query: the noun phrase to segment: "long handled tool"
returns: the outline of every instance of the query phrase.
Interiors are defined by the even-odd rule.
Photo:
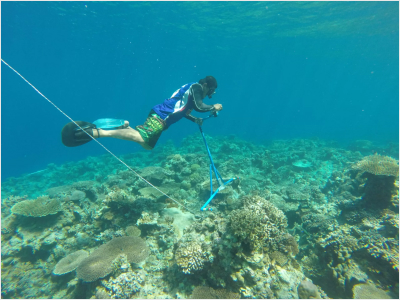
[[[210,161],[210,190],[211,192],[210,197],[205,204],[201,207],[200,211],[205,211],[207,210],[212,211],[212,208],[206,208],[207,206],[217,194],[218,192],[223,190],[230,183],[234,180],[239,179],[239,177],[235,177],[230,179],[225,182],[223,182],[222,177],[218,171],[215,166],[207,143],[205,137],[204,133],[202,129],[201,125],[199,125],[199,128],[203,138],[208,154]],[[216,190],[214,193],[213,190],[212,183],[213,179],[212,175],[213,171],[216,178],[217,182],[219,186]],[[212,117],[217,117],[219,113],[215,111],[207,117],[202,120],[204,120],[208,119]]]

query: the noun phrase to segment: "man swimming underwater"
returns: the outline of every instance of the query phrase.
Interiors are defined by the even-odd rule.
[[[123,125],[112,130],[105,130],[97,127],[93,124],[81,121],[75,121],[89,134],[95,138],[109,137],[131,141],[138,143],[145,149],[150,150],[154,148],[162,132],[167,129],[171,125],[184,117],[202,126],[202,118],[197,118],[191,115],[192,110],[199,112],[219,111],[223,109],[221,104],[207,105],[202,100],[207,96],[211,99],[217,87],[217,80],[212,76],[207,76],[197,82],[189,83],[184,85],[173,93],[173,95],[162,103],[154,106],[151,110],[144,124],[136,126],[135,129],[130,127],[128,121],[125,121]],[[62,133],[62,140],[63,144],[69,147],[75,147],[86,143],[92,140],[89,136],[72,122],[64,126]]]

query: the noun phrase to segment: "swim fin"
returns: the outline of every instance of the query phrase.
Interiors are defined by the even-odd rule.
[[[88,122],[82,121],[75,121],[78,125],[82,127],[81,129],[77,125],[72,122],[69,123],[64,126],[61,132],[62,143],[68,147],[74,147],[82,145],[93,140],[85,133],[86,132],[93,137],[93,129],[97,129],[96,125]],[[84,131],[83,133],[82,128]]]

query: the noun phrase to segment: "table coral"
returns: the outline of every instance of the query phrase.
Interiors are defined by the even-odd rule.
[[[59,200],[50,198],[47,196],[42,196],[32,200],[25,200],[17,203],[11,208],[11,212],[15,214],[32,217],[41,217],[49,215],[58,213],[62,209],[61,204]]]
[[[88,257],[89,253],[87,251],[83,250],[78,250],[68,255],[59,261],[55,267],[53,271],[53,274],[57,275],[61,275],[74,271],[82,261],[83,260]]]
[[[376,154],[375,155],[371,155],[363,158],[363,159],[352,166],[353,169],[358,170],[372,174],[377,175],[381,175],[399,177],[399,166],[398,161],[390,157]]]
[[[129,236],[127,237],[121,237],[115,238],[95,250],[85,259],[81,262],[77,269],[77,276],[84,281],[91,282],[104,277],[113,271],[113,261],[121,255],[126,255],[129,262],[138,263],[146,259],[150,252],[144,240],[138,237]]]
[[[127,226],[125,230],[125,233],[129,236],[140,236],[141,232],[141,230],[136,226]]]

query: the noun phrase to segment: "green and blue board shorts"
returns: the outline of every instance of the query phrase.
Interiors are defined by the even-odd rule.
[[[158,140],[161,135],[162,131],[166,128],[166,124],[164,120],[163,120],[156,114],[154,110],[151,110],[144,124],[143,125],[139,125],[135,127],[138,132],[139,132],[146,144],[152,148],[152,150],[155,146]]]

